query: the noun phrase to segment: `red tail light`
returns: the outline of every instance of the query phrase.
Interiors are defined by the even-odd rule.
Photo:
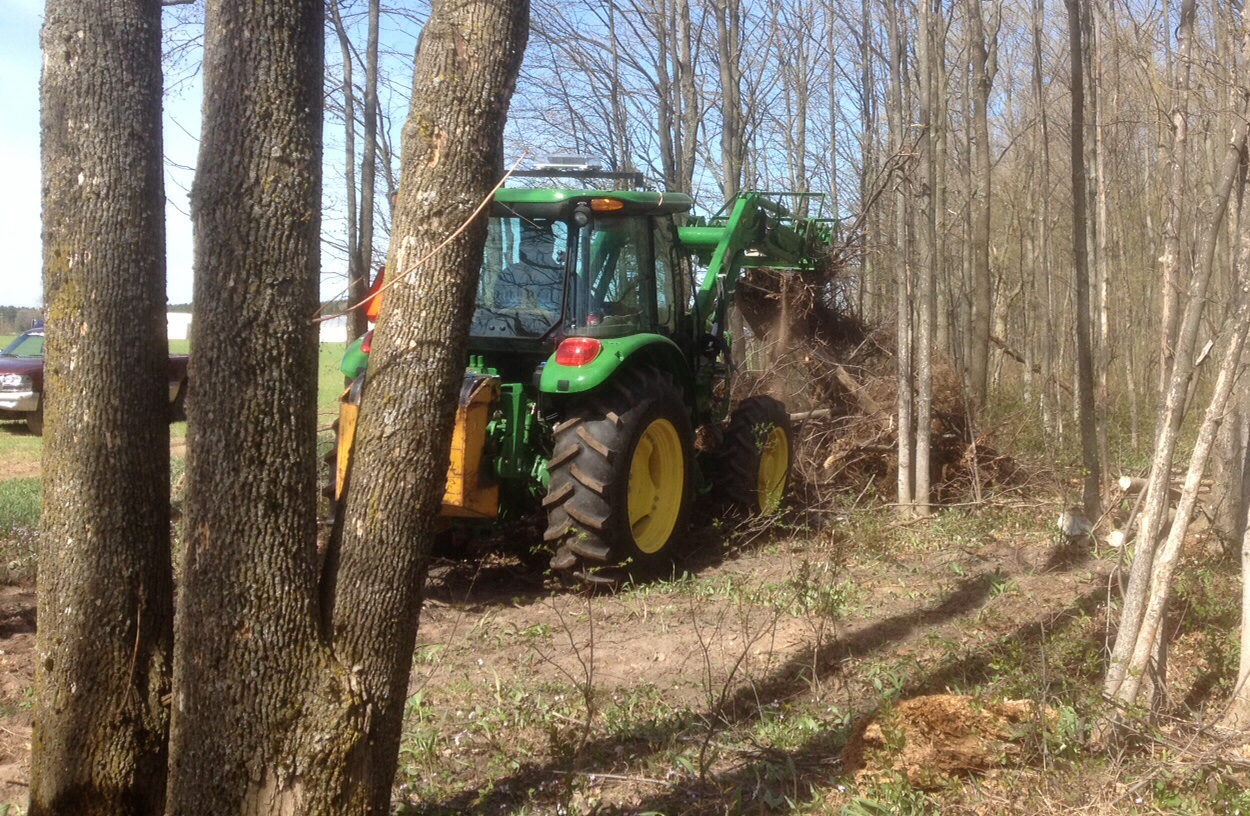
[[[370,353],[373,330],[368,330],[365,334],[362,341],[361,351],[366,354]]]
[[[569,366],[581,366],[592,362],[601,352],[602,346],[599,340],[593,338],[577,337],[570,337],[561,342],[556,352],[555,361],[558,365]]]

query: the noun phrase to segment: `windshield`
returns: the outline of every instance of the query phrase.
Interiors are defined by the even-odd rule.
[[[490,218],[471,331],[472,336],[496,338],[541,338],[560,322],[562,311],[566,260],[569,254],[569,228],[565,222],[552,219],[531,219],[516,217]]]
[[[651,300],[650,245],[647,219],[638,217],[597,218],[589,228],[582,231],[578,255],[578,263],[566,316],[566,332],[571,335],[603,337],[621,336],[642,331],[653,323],[649,310]]]
[[[44,336],[42,331],[38,332],[28,332],[18,337],[9,344],[0,355],[24,358],[39,358],[43,357],[44,341]]]

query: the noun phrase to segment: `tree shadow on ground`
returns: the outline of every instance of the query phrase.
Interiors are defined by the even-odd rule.
[[[523,762],[514,772],[480,789],[468,790],[442,801],[409,805],[398,812],[412,816],[471,813],[507,813],[518,807],[537,808],[539,812],[556,812],[577,780],[596,774],[623,774],[617,779],[630,780],[628,769],[679,745],[699,747],[694,761],[680,772],[671,771],[662,779],[637,779],[637,787],[656,786],[662,788],[628,804],[628,808],[605,806],[596,811],[603,814],[652,812],[695,816],[743,812],[770,812],[785,794],[801,800],[832,784],[840,767],[839,752],[850,732],[846,720],[832,721],[798,746],[784,750],[765,745],[738,751],[742,760],[723,772],[711,772],[710,758],[721,751],[717,737],[761,721],[768,701],[796,699],[811,690],[811,673],[838,674],[850,659],[863,659],[920,631],[979,611],[991,597],[1000,575],[988,572],[966,577],[940,602],[852,630],[812,658],[812,650],[804,650],[757,683],[744,683],[721,703],[699,711],[682,710],[664,718],[587,741],[576,755],[544,762]],[[951,655],[925,673],[902,684],[896,691],[902,697],[980,684],[995,678],[994,657],[1006,648],[1040,647],[1045,638],[1095,610],[1106,598],[1106,588],[1099,586],[1081,595],[1059,611],[1044,614],[972,651]],[[857,717],[875,708],[881,700],[870,696],[852,703]]]

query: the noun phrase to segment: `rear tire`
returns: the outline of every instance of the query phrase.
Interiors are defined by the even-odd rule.
[[[712,460],[709,475],[717,496],[736,509],[750,515],[771,515],[779,510],[790,480],[793,458],[793,431],[788,412],[780,401],[766,396],[757,396],[743,400],[733,413],[724,434],[721,446]]]
[[[628,574],[641,578],[670,563],[686,526],[693,487],[693,435],[688,412],[678,388],[664,375],[650,366],[620,371],[614,380],[575,406],[555,429],[554,452],[548,464],[550,479],[544,506],[549,517],[545,540],[557,547],[550,566],[593,583],[615,583]]]

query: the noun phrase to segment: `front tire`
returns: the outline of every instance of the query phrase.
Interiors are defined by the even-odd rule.
[[[615,380],[575,406],[555,429],[554,452],[548,464],[550,479],[545,505],[549,525],[544,539],[557,547],[550,566],[595,583],[614,583],[626,573],[642,577],[671,562],[686,525],[693,488],[693,435],[688,411],[676,386],[660,372],[647,366],[620,372]]]
[[[721,446],[714,460],[710,475],[717,495],[734,508],[750,515],[771,515],[779,510],[790,480],[793,460],[793,432],[789,415],[781,401],[765,396],[755,396],[742,401],[732,415],[724,434]]]
[[[44,431],[44,420],[42,398],[40,404],[35,411],[28,415],[26,421],[29,433],[34,436],[41,437]]]

